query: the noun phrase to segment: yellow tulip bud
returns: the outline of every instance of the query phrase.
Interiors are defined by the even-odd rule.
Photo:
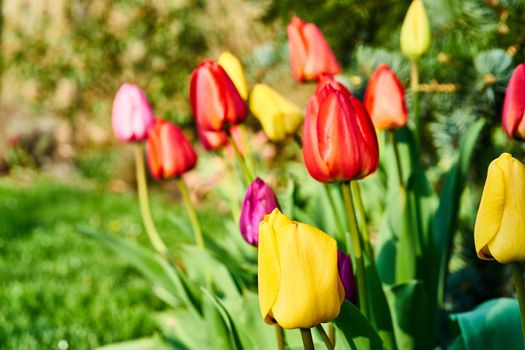
[[[400,38],[401,50],[404,55],[414,60],[416,60],[424,53],[428,50],[431,40],[431,32],[429,23],[424,6],[423,1],[421,0],[414,0],[409,7],[401,28],[401,34]]]
[[[269,139],[273,141],[280,141],[284,139],[286,135],[294,133],[305,117],[299,107],[268,86],[263,84],[257,84],[252,90],[249,101],[250,109],[256,118],[260,121],[265,132]]]
[[[487,260],[496,260],[501,263],[507,263],[521,261],[525,261],[525,166],[519,161],[507,153],[503,153],[500,157],[491,162],[488,169],[488,173],[477,215],[474,231],[475,247],[479,258]]]
[[[345,295],[345,291],[338,273],[337,258],[337,248],[335,240],[325,233],[309,225],[293,221],[276,209],[270,214],[265,216],[259,227],[258,276],[260,310],[265,322],[269,324],[278,324],[285,329],[302,328],[307,328],[335,319],[338,315]]]
[[[248,87],[244,71],[242,64],[239,59],[230,52],[227,51],[222,53],[218,59],[218,63],[226,72],[234,84],[240,95],[245,101],[248,96]]]

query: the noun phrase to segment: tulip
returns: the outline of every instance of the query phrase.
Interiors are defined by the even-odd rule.
[[[477,215],[474,231],[475,247],[479,258],[487,260],[496,260],[501,263],[525,261],[525,166],[519,161],[507,153],[503,153],[500,157],[491,162],[488,169],[487,177]]]
[[[234,84],[236,88],[243,100],[246,100],[248,96],[248,87],[242,64],[239,59],[230,52],[226,51],[220,55],[218,59],[218,63],[226,72]]]
[[[256,178],[248,188],[242,205],[240,220],[240,231],[246,242],[254,246],[258,246],[259,234],[259,225],[266,214],[270,214],[274,209],[279,207],[277,199],[274,193],[269,185],[259,178]]]
[[[225,131],[231,126],[241,123],[247,117],[247,110],[244,102],[231,79],[223,68],[217,63],[211,60],[204,60],[192,73],[190,88],[190,101],[193,113],[198,126],[204,130],[213,131]]]
[[[147,142],[147,156],[148,164],[151,174],[157,179],[172,177],[177,177],[190,170],[196,165],[197,155],[181,129],[175,125],[158,117],[149,132]]]
[[[407,122],[408,114],[404,97],[404,89],[396,74],[385,64],[381,64],[371,76],[364,97],[364,103],[366,108],[369,113],[375,127],[381,129],[399,128],[405,126]]]
[[[308,102],[303,131],[303,153],[304,161],[308,171],[313,178],[321,182],[341,182],[362,178],[376,171],[379,163],[379,154],[377,138],[373,124],[366,110],[360,101],[351,94],[343,85],[332,79],[326,78],[320,81],[315,94]]]
[[[147,137],[149,128],[153,125],[154,117],[152,109],[148,102],[147,98],[142,90],[134,84],[125,83],[119,89],[113,101],[112,114],[112,125],[115,136],[120,140],[124,142],[137,141],[144,141]]]
[[[299,107],[268,86],[263,84],[257,84],[253,89],[250,96],[250,108],[255,117],[260,121],[265,132],[269,139],[273,141],[282,141],[289,134],[293,134],[303,120],[303,114]]]
[[[516,67],[507,86],[503,107],[502,120],[503,129],[509,137],[522,140],[525,139],[525,119],[523,118],[525,113],[525,64],[521,64]]]
[[[269,324],[277,324],[286,329],[301,328],[309,328],[324,322],[329,322],[338,316],[345,294],[344,288],[339,277],[337,263],[337,248],[336,241],[327,234],[318,229],[306,224],[293,221],[275,208],[272,213],[265,216],[259,227],[258,274],[258,283],[260,310],[264,321]]]
[[[356,282],[354,276],[352,267],[352,263],[349,255],[347,255],[342,252],[338,250],[337,252],[338,256],[338,267],[339,275],[345,290],[345,299],[349,301],[355,305],[357,298],[356,286]]]
[[[296,81],[300,82],[306,80],[316,80],[323,74],[329,74],[333,75],[341,72],[341,68],[336,58],[318,27],[312,23],[306,23],[297,17],[293,17],[288,27],[288,35],[290,55],[290,60],[292,73]]]
[[[227,133],[223,131],[207,131],[197,127],[197,133],[200,141],[204,148],[209,151],[216,151],[220,149],[224,146],[232,147],[228,139]],[[229,132],[239,151],[244,158],[247,154],[247,149],[248,147],[246,138],[240,126],[238,125],[230,127]]]
[[[400,41],[402,53],[413,60],[418,60],[420,56],[428,50],[431,40],[431,32],[423,1],[421,0],[414,0],[409,7],[401,28]]]

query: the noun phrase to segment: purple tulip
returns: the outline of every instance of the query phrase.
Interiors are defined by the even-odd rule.
[[[254,246],[258,246],[259,228],[259,223],[263,220],[265,215],[271,213],[274,209],[279,207],[275,194],[269,185],[259,178],[256,178],[253,183],[249,186],[244,199],[240,219],[240,230],[244,239],[250,244]]]
[[[154,119],[153,111],[143,91],[134,84],[125,83],[119,89],[113,101],[112,114],[112,125],[115,136],[120,140],[124,142],[137,141],[144,141],[147,137],[149,128],[153,125]]]
[[[346,255],[342,252],[338,250],[338,265],[339,275],[345,290],[345,299],[355,304],[357,300],[357,296],[356,283],[353,272],[351,259],[349,255]]]

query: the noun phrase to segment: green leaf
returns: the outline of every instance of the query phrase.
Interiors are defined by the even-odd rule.
[[[451,253],[454,234],[456,227],[459,209],[461,195],[464,189],[467,173],[469,169],[473,153],[479,137],[485,123],[485,120],[480,120],[469,127],[461,139],[459,149],[458,158],[456,162],[448,172],[445,177],[444,184],[440,194],[439,206],[435,215],[433,224],[434,240],[433,242],[435,255],[438,260],[430,263],[434,266],[438,267],[440,271],[433,273],[434,277],[438,273],[437,284],[432,289],[438,291],[437,299],[440,306],[443,302],[443,299],[448,263]]]
[[[500,298],[487,301],[471,311],[450,315],[451,319],[457,321],[461,332],[460,338],[466,350],[476,350],[480,349],[489,350],[509,349],[516,350],[525,348],[521,326],[519,307],[518,300],[507,298]]]
[[[148,280],[154,284],[154,288],[160,288],[166,292],[172,297],[168,302],[175,300],[181,304],[189,307],[193,306],[196,311],[200,310],[200,305],[195,292],[189,292],[193,287],[176,268],[152,251],[113,234],[100,232],[91,228],[81,227],[77,227],[78,231],[83,234],[98,241],[118,254],[131,265],[141,272]],[[162,292],[158,294],[162,297]]]
[[[176,345],[176,349],[196,349],[194,350],[209,348],[208,332],[202,331],[206,329],[206,324],[203,318],[199,315],[186,309],[177,308],[179,309],[173,309],[154,314],[154,318],[160,330],[165,337],[169,339],[170,343]]]
[[[158,337],[153,337],[151,338],[145,338],[128,341],[112,344],[97,348],[97,350],[173,350],[174,348],[168,345],[162,338]]]
[[[219,297],[234,298],[240,298],[240,293],[238,288],[228,269],[215,257],[208,251],[195,246],[185,246],[182,250],[182,258],[185,264],[185,268],[189,278],[193,281],[197,281],[199,285],[207,285],[210,281],[214,291]]]
[[[341,308],[339,316],[333,321],[336,327],[344,337],[338,339],[336,343],[342,341],[346,342],[345,347],[354,350],[368,350],[383,349],[382,341],[378,333],[374,329],[366,318],[361,313],[358,308],[353,305],[349,302],[345,300]]]
[[[398,349],[431,349],[435,346],[431,326],[429,326],[429,318],[434,317],[426,311],[428,300],[424,287],[420,281],[411,281],[406,283],[388,286],[385,290],[394,322],[394,330]]]
[[[227,310],[218,298],[205,289],[203,289],[203,293],[204,297],[203,302],[204,315],[206,324],[206,328],[212,349],[225,349],[240,350],[242,349],[242,345],[234,325],[232,319]]]

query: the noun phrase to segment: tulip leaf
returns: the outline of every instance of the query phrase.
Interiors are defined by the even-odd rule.
[[[171,346],[165,341],[161,338],[156,336],[156,337],[136,339],[134,340],[122,342],[111,344],[97,348],[97,350],[171,350],[176,349]]]
[[[448,263],[451,252],[453,239],[458,216],[461,195],[463,192],[464,186],[474,150],[482,130],[485,124],[485,120],[479,120],[471,125],[462,136],[459,148],[458,159],[446,175],[440,195],[439,207],[436,212],[433,224],[435,252],[438,260],[434,265],[439,267],[439,273],[437,289],[438,297],[438,303],[442,303],[443,299]]]
[[[240,294],[239,290],[230,272],[221,261],[220,261],[208,251],[196,246],[184,246],[181,255],[184,262],[185,270],[188,276],[192,281],[196,281],[200,285],[212,284],[213,290],[219,297],[234,298],[239,298]]]
[[[226,299],[223,304],[231,318],[239,334],[239,337],[244,349],[258,349],[262,350],[275,348],[276,344],[274,327],[264,323],[260,312],[258,295],[250,291],[244,291],[242,297],[235,299]]]
[[[343,337],[338,337],[337,342],[344,340],[347,343],[345,347],[354,350],[368,350],[383,349],[383,344],[379,335],[357,307],[345,300],[341,307],[340,315],[333,322]]]
[[[517,299],[503,298],[488,300],[471,311],[451,315],[451,319],[457,321],[461,332],[459,340],[462,344],[464,349],[470,350],[479,349],[493,350],[500,349],[525,349],[525,344],[523,338],[520,318],[519,305]]]
[[[198,295],[194,288],[180,272],[172,265],[160,257],[159,255],[148,249],[131,242],[114,234],[100,232],[91,228],[81,227],[77,227],[78,231],[83,234],[96,240],[111,249],[142,273],[146,278],[150,280],[155,287],[167,292],[173,298],[167,301],[177,300],[181,304],[198,311],[200,310],[200,303],[198,299]]]
[[[375,264],[366,259],[365,258],[366,285],[369,298],[369,306],[371,313],[371,322],[379,334],[387,349],[391,349],[395,348],[395,344],[394,333],[391,314],[383,287],[376,268]]]
[[[434,317],[426,311],[428,300],[427,294],[421,281],[410,281],[410,282],[388,286],[385,290],[394,322],[394,329],[397,346],[398,349],[429,349],[434,348],[431,325],[429,327],[429,318]]]
[[[176,349],[204,349],[210,346],[206,329],[206,324],[202,316],[187,310],[186,308],[178,308],[156,313],[154,316],[155,321],[161,332],[170,342],[172,344],[176,345]]]
[[[203,288],[203,304],[204,316],[206,324],[206,329],[208,333],[208,339],[210,340],[212,349],[226,349],[239,350],[243,349],[239,336],[232,320],[232,317],[219,299],[209,291]]]

